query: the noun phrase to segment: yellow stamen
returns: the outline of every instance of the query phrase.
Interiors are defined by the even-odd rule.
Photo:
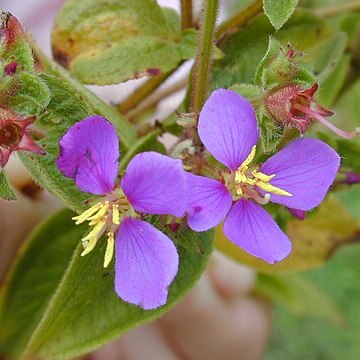
[[[100,236],[105,224],[105,220],[101,220],[103,221],[99,221],[89,233],[89,234],[82,239],[83,243],[88,241],[88,243],[85,249],[81,254],[81,256],[84,256],[93,250]]]
[[[238,169],[239,172],[244,172],[242,171],[246,168],[247,171],[248,167],[254,159],[255,158],[256,150],[256,145],[254,145],[251,150],[250,154],[248,156],[240,166]]]
[[[286,191],[274,186],[269,183],[268,183],[260,181],[258,182],[257,182],[256,186],[269,193],[272,193],[278,195],[288,196],[292,196],[292,194]]]
[[[88,209],[79,215],[72,218],[72,220],[76,220],[75,224],[78,225],[82,223],[87,220],[88,220],[88,218],[97,212],[103,205],[101,202],[93,206]]]
[[[113,204],[112,211],[112,223],[116,225],[119,225],[120,223],[120,218],[119,205],[115,204],[114,206]]]
[[[107,201],[103,203],[99,210],[96,214],[88,218],[87,220],[91,222],[89,224],[90,226],[94,225],[105,216],[109,208],[109,202]]]
[[[245,160],[236,171],[234,180],[237,185],[236,188],[236,195],[243,195],[244,193],[243,189],[241,188],[241,184],[246,184],[252,186],[256,186],[261,189],[268,193],[272,193],[278,195],[288,196],[292,196],[292,194],[269,183],[275,176],[275,174],[269,175],[253,170],[250,175],[248,172],[250,163],[254,160],[256,151],[256,146],[253,146],[251,152]]]
[[[260,172],[253,171],[252,174],[255,178],[263,182],[268,182],[272,180],[275,176],[275,174],[269,175],[264,174]]]
[[[104,258],[104,263],[103,265],[105,269],[110,263],[112,259],[114,251],[114,233],[112,232],[110,232],[106,235],[108,235],[107,244],[106,250]]]

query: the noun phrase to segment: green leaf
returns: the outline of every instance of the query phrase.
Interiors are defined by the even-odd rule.
[[[0,196],[1,198],[9,201],[17,199],[13,189],[4,171],[1,168],[0,173]]]
[[[267,19],[265,15],[260,15],[243,30],[231,36],[220,44],[220,48],[226,55],[222,60],[215,63],[213,74],[212,83],[214,88],[222,87],[228,88],[234,84],[241,83],[252,83],[255,75],[256,70],[268,47],[269,36],[275,36],[285,46],[289,43],[294,45],[295,49],[305,54],[301,59],[304,66],[311,72],[315,72],[323,81],[336,65],[346,44],[346,40],[344,35],[334,36],[340,33],[323,20],[304,10],[297,10],[289,21],[285,24],[281,30],[276,33]],[[334,39],[338,39],[338,43],[334,44]],[[332,54],[329,49],[336,50]]]
[[[86,227],[75,227],[71,218],[73,213],[68,210],[62,210],[36,229],[24,245],[10,271],[1,289],[0,302],[0,353],[3,357],[6,353],[6,358],[13,359],[19,358],[48,305],[51,298],[68,265],[74,251]]]
[[[113,271],[102,268],[105,248],[105,241],[90,254],[83,258],[79,257],[82,249],[80,245],[64,277],[42,319],[32,337],[23,356],[27,358],[39,358],[66,359],[75,357],[90,351],[111,340],[133,327],[156,318],[172,307],[194,284],[200,276],[204,269],[212,248],[210,233],[198,233],[198,237],[204,253],[190,251],[179,245],[180,264],[179,273],[170,287],[168,301],[164,307],[150,311],[146,311],[138,307],[125,303],[118,298],[113,287],[114,276]]]
[[[10,77],[11,81],[7,86],[7,91],[11,94],[6,102],[6,107],[8,107],[18,114],[25,114],[28,116],[41,114],[46,108],[50,101],[50,91],[46,85],[39,76],[29,73],[23,72]]]
[[[322,84],[320,93],[319,94],[319,100],[322,105],[326,107],[330,107],[334,104],[340,93],[350,72],[351,58],[352,57],[349,54],[343,55],[336,67],[329,75]]]
[[[252,103],[254,103],[262,97],[262,90],[260,86],[249,84],[236,84],[232,86],[229,88],[246,98]]]
[[[266,15],[275,29],[278,30],[284,25],[294,12],[297,6],[298,0],[263,0],[263,5],[264,11]]]
[[[263,296],[276,304],[279,304],[292,313],[298,316],[309,316],[329,321],[339,325],[345,325],[345,319],[344,314],[339,307],[328,294],[322,291],[306,278],[298,274],[274,275],[259,273],[255,288],[255,293]]]
[[[103,259],[106,243],[102,237],[98,246],[87,256],[81,257],[82,245],[78,242],[87,229],[86,225],[76,226],[71,219],[73,213],[68,210],[62,210],[48,220],[33,233],[19,254],[2,288],[0,299],[0,355],[12,360],[28,358],[69,359],[93,350],[135,326],[154,319],[169,310],[193,286],[204,270],[212,248],[212,232],[197,234],[188,230],[183,232],[180,237],[171,231],[155,216],[148,218],[162,231],[175,240],[180,257],[179,271],[169,290],[168,302],[164,307],[151,311],[146,311],[138,307],[125,303],[116,295],[113,283],[114,279],[113,268],[103,269]],[[197,241],[201,250],[194,250],[182,245],[182,241],[189,237]]]
[[[133,78],[137,78],[145,76],[155,76],[174,69],[180,62],[193,56],[196,48],[197,38],[195,31],[185,31],[182,35],[178,26],[178,21],[174,22],[174,14],[170,14],[168,10],[164,11],[152,0],[131,0],[124,1],[110,0],[68,0],[56,17],[52,37],[53,50],[55,59],[70,70],[82,83],[103,85],[118,83]]]
[[[360,240],[360,223],[348,210],[336,196],[330,195],[321,205],[314,214],[308,214],[306,220],[298,220],[294,218],[288,221],[285,227],[286,233],[292,242],[292,251],[289,257],[282,261],[274,265],[270,265],[263,261],[250,255],[226,239],[222,232],[222,228],[216,228],[215,244],[218,249],[239,262],[250,266],[261,272],[274,273],[288,272],[312,269],[322,265],[335,253],[337,249],[343,246]]]
[[[123,157],[120,162],[120,172],[125,171],[126,168],[131,159],[137,154],[141,152],[148,151],[153,151],[165,154],[166,150],[164,146],[157,139],[159,135],[159,131],[156,130],[151,132],[145,136],[139,139],[134,145]]]
[[[40,76],[42,80],[50,90],[51,96],[51,100],[46,110],[37,120],[37,125],[45,130],[46,135],[39,143],[46,152],[46,156],[38,156],[34,154],[22,153],[18,155],[28,169],[39,183],[50,192],[63,201],[67,206],[76,211],[80,211],[84,210],[83,202],[93,196],[82,192],[75,186],[73,181],[64,177],[56,167],[55,162],[59,152],[58,140],[70,126],[88,116],[96,114],[102,115],[115,125],[118,131],[122,152],[126,152],[133,144],[136,140],[136,135],[135,131],[128,122],[115,111],[76,81],[64,69],[47,59],[37,49],[37,54],[46,72]]]

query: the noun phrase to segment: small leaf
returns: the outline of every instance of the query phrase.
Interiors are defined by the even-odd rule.
[[[41,318],[54,292],[68,265],[79,240],[86,229],[82,226],[76,227],[71,219],[73,213],[68,210],[63,210],[50,218],[36,229],[24,245],[10,271],[1,289],[0,302],[0,356],[6,355],[6,358],[13,359],[19,358],[31,335]]]
[[[4,171],[2,170],[0,170],[0,197],[5,200],[11,201],[12,200],[17,200],[16,195]]]
[[[50,91],[43,80],[39,76],[29,73],[23,72],[10,78],[12,80],[8,85],[8,90],[11,95],[5,105],[18,114],[24,114],[28,116],[33,115],[38,115],[44,111],[50,102]]]
[[[275,29],[278,30],[284,25],[291,16],[295,10],[298,2],[298,0],[263,0],[264,11],[266,15]]]
[[[274,265],[270,265],[263,261],[248,254],[228,240],[224,236],[220,227],[216,228],[215,244],[218,249],[239,262],[250,266],[261,272],[272,273],[306,270],[318,267],[325,263],[335,252],[338,248],[347,244],[360,240],[360,222],[356,220],[343,204],[333,195],[330,195],[326,200],[317,210],[313,215],[309,216],[304,220],[291,219],[287,224],[286,228],[286,232],[292,242],[292,251],[288,258]]]
[[[113,0],[68,0],[56,18],[52,35],[53,51],[55,59],[74,74],[82,83],[103,85],[108,84],[115,84],[133,78],[139,78],[145,76],[155,76],[160,75],[175,68],[180,62],[193,56],[196,48],[196,32],[192,30],[181,33],[178,27],[178,20],[174,21],[174,13],[164,12],[153,0],[129,0],[120,2]]]
[[[265,297],[274,303],[282,306],[292,313],[298,316],[309,316],[329,321],[338,325],[344,325],[346,321],[343,313],[338,306],[329,295],[321,290],[306,278],[298,274],[288,274],[284,275],[264,274],[259,273],[255,288],[255,293]]]
[[[258,100],[261,99],[262,95],[262,90],[260,86],[249,84],[236,84],[232,86],[229,89],[234,91],[241,95],[251,102],[252,104]]]

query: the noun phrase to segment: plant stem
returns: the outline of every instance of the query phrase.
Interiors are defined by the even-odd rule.
[[[197,113],[200,111],[207,97],[208,93],[211,75],[212,55],[214,44],[214,38],[216,22],[218,12],[219,0],[203,0],[203,8],[201,17],[199,37],[199,44],[194,67],[193,82],[193,86],[191,100],[191,111]]]
[[[116,106],[117,109],[120,113],[125,114],[136,107],[148,96],[162,84],[176,69],[175,70],[162,75],[151,78],[134,91],[131,95],[122,102]]]
[[[192,28],[193,26],[193,7],[192,0],[181,0],[181,18],[182,30],[184,30],[188,28]]]
[[[127,113],[127,119],[133,123],[137,123],[136,119],[140,115],[157,105],[158,102],[166,98],[176,92],[182,89],[187,85],[188,81],[188,77],[185,77],[174,84],[170,86],[163,89],[159,89],[159,90],[149,95],[139,106],[132,110]]]
[[[229,19],[219,26],[216,36],[217,38],[217,42],[219,42],[227,35],[235,32],[243,27],[247,25],[247,23],[257,15],[263,11],[263,0],[256,0],[247,7],[234,16]]]
[[[315,13],[319,16],[323,16],[328,17],[342,13],[348,11],[353,11],[360,10],[360,1],[352,1],[354,2],[345,3],[328,7],[321,8],[317,9],[315,9]]]

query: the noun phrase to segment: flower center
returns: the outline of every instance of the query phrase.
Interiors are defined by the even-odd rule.
[[[104,233],[107,229],[107,245],[104,260],[104,269],[108,266],[112,259],[114,251],[114,234],[118,228],[121,222],[121,219],[125,216],[136,216],[135,212],[125,196],[122,192],[119,194],[112,194],[107,196],[104,200],[99,202],[88,209],[78,216],[73,217],[76,225],[80,224],[88,220],[91,229],[87,235],[81,239],[85,250],[81,254],[81,256],[85,256],[94,249],[98,240]]]
[[[236,171],[235,171],[233,179],[232,184],[229,184],[233,191],[235,191],[235,198],[239,198],[244,197],[251,198],[261,204],[265,204],[269,201],[270,197],[270,193],[278,195],[288,196],[292,196],[292,194],[269,183],[275,176],[275,174],[267,175],[254,169],[251,171],[250,166],[255,157],[256,151],[256,146],[254,145],[249,155]],[[262,196],[256,188],[266,191],[266,195]]]
[[[4,147],[5,148],[11,148],[18,143],[21,137],[21,130],[19,126],[11,122],[6,123],[0,127],[0,146]]]

